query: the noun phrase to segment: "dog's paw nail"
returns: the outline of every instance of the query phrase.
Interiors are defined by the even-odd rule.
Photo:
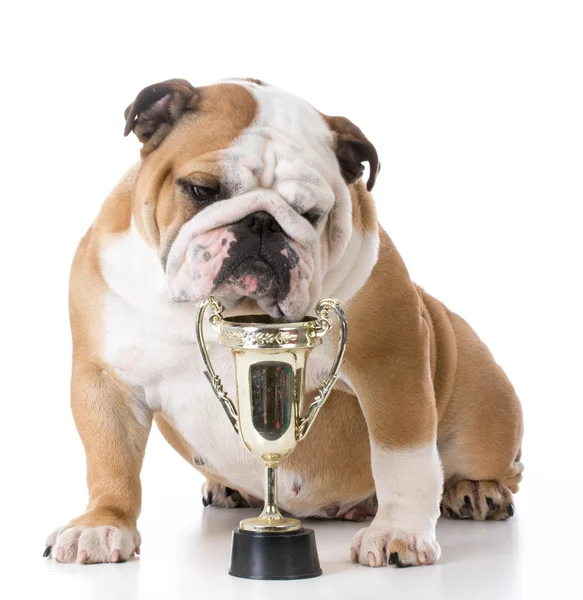
[[[43,557],[46,558],[50,558],[52,547],[53,546],[47,546],[43,553]]]
[[[111,556],[111,562],[118,562],[120,558],[120,551],[118,550],[114,550]]]
[[[134,551],[136,555],[140,555],[140,546],[137,546]]]
[[[374,555],[372,552],[368,552],[367,557],[368,562],[369,566],[374,567],[376,567],[376,560]]]
[[[65,553],[64,548],[61,547],[57,549],[56,558],[57,562],[62,562],[64,559]]]
[[[515,511],[514,512],[514,507],[512,503],[508,505],[507,509],[507,513],[509,517],[511,517],[513,516]]]
[[[497,510],[499,507],[499,505],[495,503],[493,499],[490,497],[486,497],[486,502],[488,506],[491,510]]]
[[[449,515],[451,519],[459,519],[458,515],[450,508],[448,506],[447,510]]]
[[[464,499],[464,504],[458,510],[462,518],[473,518],[474,514],[473,506],[469,496],[465,494]]]
[[[357,563],[358,561],[358,553],[356,549],[357,548],[352,547],[351,550],[351,558],[352,562]]]
[[[204,507],[206,507],[210,504],[209,503],[206,497],[203,494],[202,499],[202,503]]]
[[[391,565],[399,566],[399,556],[398,552],[392,552],[389,556],[388,564]]]
[[[422,565],[423,564],[427,563],[427,556],[425,552],[421,551],[418,554],[419,561]]]
[[[87,558],[87,552],[84,550],[82,550],[79,554],[77,558],[77,562],[82,564],[86,562]]]

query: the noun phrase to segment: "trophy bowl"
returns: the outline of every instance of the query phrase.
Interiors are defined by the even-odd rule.
[[[257,517],[242,520],[234,532],[229,574],[252,579],[292,579],[314,577],[321,574],[313,530],[303,528],[300,520],[282,516],[277,503],[277,468],[308,432],[337,379],[347,340],[347,328],[345,316],[336,299],[324,298],[316,305],[316,316],[292,323],[278,321],[266,315],[222,316],[223,308],[219,301],[212,297],[201,303],[197,317],[196,339],[205,368],[205,375],[231,423],[249,452],[266,466],[265,501],[262,513]],[[330,372],[303,417],[300,413],[304,398],[306,365],[309,354],[332,328],[331,312],[336,314],[340,330],[337,354]],[[203,334],[204,314],[208,307],[212,310],[209,321],[218,334],[218,343],[230,349],[235,363],[236,383],[236,403],[228,396],[211,364]]]

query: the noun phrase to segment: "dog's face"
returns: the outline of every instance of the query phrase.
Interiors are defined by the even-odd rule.
[[[369,191],[378,171],[378,160],[373,146],[352,123],[340,117],[326,117],[302,100],[265,84],[241,80],[196,89],[184,80],[173,80],[145,88],[126,110],[126,134],[133,130],[144,145],[133,201],[133,217],[142,235],[155,247],[165,271],[170,298],[177,302],[195,302],[214,294],[231,309],[242,299],[253,299],[261,310],[273,316],[292,320],[301,319],[320,297],[325,274],[341,259],[354,230],[350,186],[362,176],[364,160],[370,163]]]

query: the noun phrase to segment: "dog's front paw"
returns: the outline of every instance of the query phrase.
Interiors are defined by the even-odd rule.
[[[98,563],[121,562],[128,560],[134,553],[139,554],[141,541],[140,534],[135,530],[110,526],[89,527],[72,525],[54,531],[47,539],[44,556],[53,558],[58,562],[90,564]]]
[[[354,562],[373,567],[389,565],[400,567],[423,565],[429,565],[433,563],[439,558],[441,551],[433,533],[417,534],[409,534],[401,532],[396,528],[388,526],[384,528],[381,524],[373,522],[369,527],[359,530],[352,540],[351,557]]]

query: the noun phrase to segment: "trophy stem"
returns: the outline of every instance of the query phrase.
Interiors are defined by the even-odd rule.
[[[279,510],[277,503],[277,465],[273,466],[267,466],[266,471],[265,494],[265,500],[263,512],[260,516],[263,518],[276,519],[281,519],[283,518]]]
[[[244,519],[240,522],[240,529],[246,531],[251,531],[259,533],[282,533],[302,530],[301,520],[284,517],[279,511],[277,499],[277,463],[271,463],[266,466],[265,495],[265,499],[263,511],[259,516],[254,518]]]

